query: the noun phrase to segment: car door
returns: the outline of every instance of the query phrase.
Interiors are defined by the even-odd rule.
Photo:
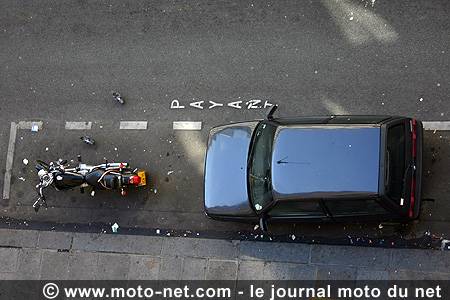
[[[339,223],[358,222],[372,222],[383,221],[388,220],[392,218],[392,214],[385,208],[375,199],[334,199],[330,200],[324,200],[325,205],[332,217],[334,221]]]

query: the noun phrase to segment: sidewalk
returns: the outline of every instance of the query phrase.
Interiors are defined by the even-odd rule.
[[[232,241],[216,239],[110,234],[76,233],[27,230],[0,229],[0,279],[37,279],[48,280],[79,279],[92,280],[96,279],[163,280],[173,279],[248,280],[273,280],[365,279],[376,280],[397,279],[416,280],[429,279],[446,280],[450,279],[450,251],[407,249],[393,249],[349,246],[311,245],[307,244],[242,241]]]

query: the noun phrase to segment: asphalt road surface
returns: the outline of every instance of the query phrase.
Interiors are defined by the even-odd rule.
[[[92,231],[111,230],[111,224],[118,223],[122,232],[276,240],[411,247],[437,247],[440,238],[450,236],[450,219],[449,212],[450,132],[433,130],[425,132],[423,195],[435,201],[424,203],[421,219],[408,224],[298,225],[270,225],[270,232],[263,235],[250,224],[209,221],[203,214],[203,165],[208,128],[228,122],[262,118],[267,104],[279,104],[278,116],[349,114],[382,114],[411,116],[424,121],[450,121],[449,82],[449,7],[447,1],[308,1],[98,1],[4,1],[0,15],[0,113],[1,185],[4,191],[9,157],[13,158],[9,197],[2,200],[2,227]],[[149,182],[147,187],[128,190],[126,197],[115,191],[98,191],[93,198],[89,192],[46,190],[49,208],[35,213],[30,206],[37,196],[34,188],[37,178],[33,163],[37,159],[48,161],[63,158],[76,162],[76,154],[82,154],[84,162],[96,164],[105,161],[125,161],[148,172]],[[22,121],[43,122],[38,132],[18,128],[15,140],[11,139],[11,123],[18,124]],[[201,130],[175,130],[173,124],[180,121],[201,122]],[[147,129],[120,129],[123,121],[143,121]],[[91,122],[90,129],[66,129],[67,122]],[[89,135],[97,141],[96,149],[81,143],[79,135]],[[113,100],[111,91],[120,92],[126,102],[123,106]]]

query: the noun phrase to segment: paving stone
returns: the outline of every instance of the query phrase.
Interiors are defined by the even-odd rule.
[[[95,252],[74,251],[69,254],[68,271],[67,279],[72,280],[95,280],[97,277],[97,270],[99,258],[99,254]]]
[[[279,262],[307,263],[309,259],[310,245],[305,244],[289,243],[262,242],[250,241],[244,241],[240,243],[240,249],[239,258],[245,260],[259,260]]]
[[[11,248],[0,248],[0,272],[15,272],[16,270],[16,266],[17,258],[19,253],[19,249]]]
[[[236,280],[237,274],[237,261],[232,261],[216,260],[210,259],[208,265],[207,276],[206,280]]]
[[[411,249],[396,249],[393,253],[391,262],[389,267],[396,269],[408,269],[425,270],[445,272],[449,272],[450,268],[450,251],[435,251],[431,250]]]
[[[170,257],[166,257],[161,259],[161,267],[159,277],[160,280],[178,280],[181,278],[182,260],[181,258]]]
[[[265,262],[253,261],[243,261],[239,263],[238,268],[238,280],[263,280],[264,276]]]
[[[39,279],[40,271],[41,257],[42,251],[39,249],[29,249],[20,249],[19,251],[18,264],[15,278],[19,280],[35,280]]]
[[[4,229],[0,229],[0,246],[7,247],[13,247],[34,248],[37,246],[37,242],[39,234],[39,231],[23,230]]]
[[[325,264],[351,266],[367,266],[383,268],[389,266],[390,256],[390,249],[368,247],[346,246],[322,245],[312,245],[310,263],[315,264]]]
[[[40,234],[38,243],[38,247],[42,248],[43,249],[49,249],[70,250],[71,248],[73,236],[73,233],[67,232],[66,232],[41,231]]]
[[[290,275],[289,279],[292,280],[314,280],[315,276],[316,267],[315,266],[299,264],[291,264],[290,269]]]
[[[359,280],[368,280],[385,281],[389,279],[389,271],[385,270],[377,270],[365,268],[358,268],[356,272],[356,279]]]
[[[183,263],[182,276],[182,280],[205,280],[206,276],[207,261],[206,259],[190,258],[185,258]]]
[[[289,264],[281,263],[267,263],[265,268],[264,277],[265,280],[285,280],[289,279],[289,274],[290,268]]]
[[[159,257],[144,255],[132,255],[130,263],[129,280],[157,280],[159,276],[161,262]]]
[[[40,280],[65,280],[67,277],[68,260],[69,254],[68,252],[60,252],[53,250],[43,250],[42,253],[40,273]]]
[[[414,270],[403,270],[399,271],[391,271],[389,274],[389,280],[405,280],[409,281],[414,280],[445,280],[447,281],[447,283],[450,278],[450,272],[445,273],[441,272],[420,271]]]
[[[315,280],[354,280],[356,277],[356,268],[351,267],[337,266],[317,266],[316,276]]]
[[[13,280],[15,276],[14,275],[16,274],[12,273],[0,273],[0,280]],[[1,297],[1,293],[0,295]]]
[[[181,256],[191,257],[212,258],[235,259],[238,255],[238,242],[223,240],[216,240],[196,238],[178,238],[173,237],[169,238],[165,238],[162,253],[162,255]]]
[[[160,255],[161,251],[163,237],[143,236],[134,235],[112,234],[77,233],[75,232],[73,240],[72,249],[77,250],[94,251],[105,252],[124,253],[137,254]]]
[[[99,253],[98,265],[97,274],[97,280],[127,280],[130,264],[130,259],[129,255],[104,253]]]

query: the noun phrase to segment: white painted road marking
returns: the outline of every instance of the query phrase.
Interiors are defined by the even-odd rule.
[[[31,130],[34,125],[38,126],[38,129],[41,130],[43,126],[43,122],[41,121],[21,121],[16,124],[18,130],[19,129],[26,129]]]
[[[65,127],[65,129],[70,130],[88,130],[92,128],[92,122],[66,122]]]
[[[176,121],[174,122],[173,123],[173,130],[201,130],[202,128],[202,122],[188,121]]]
[[[9,141],[7,153],[6,165],[6,169],[4,179],[3,195],[3,199],[5,200],[9,199],[10,195],[10,188],[12,171],[14,155],[15,145],[16,141],[17,129],[26,129],[31,130],[32,126],[34,125],[38,126],[38,130],[42,129],[43,122],[24,121],[20,121],[18,124],[11,122]]]
[[[8,149],[6,163],[6,170],[4,180],[3,197],[4,201],[5,199],[9,199],[10,195],[10,186],[12,170],[13,161],[15,145],[17,129],[17,124],[11,121],[10,135]]]
[[[424,129],[427,130],[450,130],[450,121],[423,121]]]
[[[146,130],[147,128],[147,121],[121,121],[120,124],[120,128],[118,129],[133,130]]]

